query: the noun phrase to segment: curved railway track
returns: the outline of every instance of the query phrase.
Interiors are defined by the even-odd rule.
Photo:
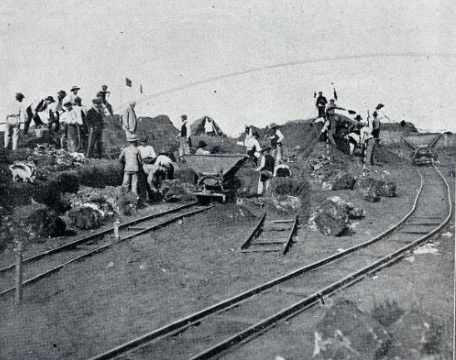
[[[210,209],[212,206],[199,207],[194,210],[183,212],[185,210],[196,206],[199,202],[193,202],[172,209],[164,212],[148,215],[120,225],[119,228],[119,239],[114,239],[113,235],[114,231],[113,227],[107,229],[71,242],[61,246],[35,255],[24,259],[22,263],[23,267],[24,276],[27,280],[22,282],[22,286],[27,286],[51,275],[72,263],[80,261],[110,248],[115,245],[146,233],[152,231],[162,228],[185,217],[191,216]],[[14,284],[14,274],[15,264],[11,264],[0,269],[2,280],[0,287],[0,296],[13,293],[15,289]],[[165,220],[157,223],[155,220],[159,218],[165,218]]]
[[[186,359],[197,360],[214,358],[241,343],[251,339],[280,321],[294,316],[320,302],[324,302],[326,297],[401,259],[408,251],[421,244],[440,231],[450,220],[453,209],[449,185],[436,166],[423,169],[420,173],[421,183],[411,210],[397,223],[379,235],[362,243],[303,267],[204,309],[189,315],[91,358],[90,360],[123,359]],[[436,197],[436,189],[440,189],[440,195]]]

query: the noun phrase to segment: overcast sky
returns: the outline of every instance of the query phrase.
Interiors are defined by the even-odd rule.
[[[226,132],[234,134],[245,122],[259,125],[315,116],[312,92],[322,90],[330,98],[335,85],[339,96],[339,104],[359,111],[362,115],[379,102],[386,104],[385,112],[396,121],[404,119],[415,122],[419,128],[456,130],[454,110],[456,71],[455,1],[353,0],[339,1],[319,0],[259,1],[192,0],[64,1],[2,0],[0,23],[0,116],[17,91],[24,92],[27,101],[55,94],[60,89],[68,90],[74,85],[80,86],[83,100],[87,106],[102,84],[110,85],[113,107],[121,108],[128,99],[135,97],[140,101],[138,112],[142,115],[168,114],[176,123],[181,113],[188,113],[190,120],[205,115],[213,116]],[[132,89],[125,87],[125,76],[132,80]],[[139,84],[145,93],[139,98]]]

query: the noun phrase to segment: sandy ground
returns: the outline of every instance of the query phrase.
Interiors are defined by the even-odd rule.
[[[241,254],[239,248],[254,225],[260,212],[255,214],[238,205],[220,205],[205,215],[197,215],[160,230],[135,239],[77,264],[73,264],[53,276],[26,289],[23,304],[16,308],[11,298],[0,299],[2,318],[0,322],[0,359],[63,359],[88,358],[183,316],[287,272],[362,241],[382,231],[408,212],[419,184],[419,179],[413,168],[401,166],[378,167],[378,171],[388,170],[390,178],[397,182],[399,197],[382,199],[380,203],[368,203],[361,199],[361,191],[313,192],[314,202],[329,196],[338,195],[364,208],[368,216],[355,224],[356,234],[350,237],[332,238],[301,228],[297,234],[297,242],[285,257],[276,253]],[[419,306],[442,318],[451,319],[453,315],[453,286],[454,248],[453,238],[440,238],[438,242],[439,255],[417,255],[414,262],[405,261],[380,273],[377,278],[367,280],[338,295],[355,299],[363,310],[369,311],[375,302],[394,297],[404,308]],[[314,322],[304,321],[298,318],[251,343],[230,358],[273,359],[275,354],[283,354],[288,359],[307,359],[312,352],[313,326],[324,313],[325,308],[314,308]],[[454,223],[448,230],[454,234]]]

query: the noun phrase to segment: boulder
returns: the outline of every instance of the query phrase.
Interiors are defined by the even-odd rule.
[[[29,238],[34,238],[38,236],[43,237],[54,237],[62,235],[66,229],[66,224],[53,210],[46,206],[41,204],[33,204],[15,208],[14,212],[13,212],[14,226],[20,228],[30,235]]]
[[[395,197],[397,196],[396,191],[397,185],[393,182],[391,181],[387,182],[381,180],[377,182],[377,192],[380,197]]]
[[[392,333],[395,340],[390,352],[389,357],[393,359],[403,360],[418,359],[422,359],[428,356],[438,354],[441,349],[441,340],[443,327],[429,316],[425,315],[415,310],[411,310],[404,313],[390,328],[390,332]]]
[[[311,227],[315,227],[321,232],[326,235],[340,236],[346,234],[349,228],[349,219],[361,219],[365,217],[364,210],[356,207],[352,204],[343,200],[337,196],[326,199],[314,213],[310,220]]]
[[[320,360],[377,360],[382,358],[389,350],[391,343],[391,336],[383,326],[357,308],[356,305],[348,300],[341,300],[330,308],[326,313],[323,319],[317,324],[314,336],[314,355],[313,359]]]
[[[352,190],[354,187],[356,181],[355,177],[347,172],[342,172],[338,174],[334,177],[334,178],[330,180],[331,186],[332,184],[331,188],[333,191],[338,190]]]
[[[92,229],[100,227],[102,223],[102,216],[100,212],[92,207],[86,206],[82,206],[80,207],[76,207],[69,210],[67,214],[70,221],[73,226],[79,229]]]
[[[325,235],[342,236],[348,229],[349,222],[346,205],[339,197],[334,197],[326,200],[321,205],[316,212],[313,218],[317,228]]]

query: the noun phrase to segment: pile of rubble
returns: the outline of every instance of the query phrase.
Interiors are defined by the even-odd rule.
[[[104,221],[117,215],[130,215],[137,210],[139,201],[138,197],[121,186],[117,187],[108,186],[101,189],[97,188],[83,187],[75,194],[70,195],[70,199],[71,208],[66,215],[69,220],[71,225],[80,229],[92,229],[101,226]]]

